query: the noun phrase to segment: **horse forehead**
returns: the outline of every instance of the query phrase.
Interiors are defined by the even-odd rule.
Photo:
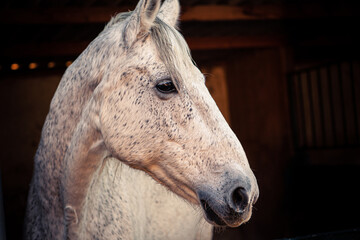
[[[174,59],[177,63],[174,62],[172,66],[166,66],[161,60],[158,54],[158,51],[155,46],[149,37],[144,41],[142,41],[136,51],[134,60],[136,59],[144,68],[144,70],[152,75],[156,74],[158,72],[167,72],[170,74],[171,71],[167,68],[175,68],[176,71],[180,73],[181,79],[179,79],[187,90],[193,95],[202,95],[201,93],[206,92],[205,79],[199,68],[194,65],[190,57],[186,55],[182,55],[173,56],[177,59]],[[170,53],[172,49],[169,49],[169,55],[174,53]]]

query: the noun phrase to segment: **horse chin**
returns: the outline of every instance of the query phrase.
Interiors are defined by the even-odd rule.
[[[250,218],[252,214],[252,207],[250,207],[240,214],[235,214],[233,213],[228,216],[221,214],[216,212],[213,207],[210,206],[207,202],[202,200],[201,205],[205,213],[204,216],[205,220],[211,224],[217,227],[225,227],[225,226],[234,228],[239,226],[247,222]]]
[[[227,226],[227,225],[221,217],[216,213],[214,211],[205,201],[201,201],[201,205],[205,213],[205,220],[209,222],[211,224],[215,226],[222,227]]]

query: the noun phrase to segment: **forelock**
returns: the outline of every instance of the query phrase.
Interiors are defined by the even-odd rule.
[[[179,82],[181,79],[181,75],[179,71],[182,67],[189,68],[193,65],[193,62],[190,51],[186,42],[182,35],[178,32],[175,28],[168,25],[160,19],[156,18],[155,22],[151,30],[151,36],[153,40],[156,45],[158,53],[160,58],[164,63],[175,83],[179,88]]]
[[[174,27],[170,26],[160,19],[161,18],[156,18],[151,28],[150,32],[151,38],[154,42],[156,46],[160,59],[162,60],[170,74],[175,84],[178,88],[180,86],[181,76],[179,70],[183,67],[190,68],[193,62],[189,48],[183,36]],[[107,29],[116,24],[124,21],[131,16],[132,12],[126,12],[124,13],[120,13],[113,17],[106,26],[105,29]]]

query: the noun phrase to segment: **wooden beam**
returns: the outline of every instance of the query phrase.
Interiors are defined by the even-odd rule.
[[[95,23],[105,23],[109,21],[116,13],[128,11],[128,8],[122,8],[90,7],[88,8],[57,8],[35,9],[12,9],[0,10],[0,23],[11,24],[72,24]]]
[[[249,6],[229,6],[225,5],[221,6],[217,5],[206,5],[204,6],[195,6],[184,10],[180,20],[185,21],[223,21],[246,20],[262,20],[279,19],[284,17],[284,16],[280,7],[274,5],[264,6],[255,6],[257,7]]]
[[[281,36],[243,36],[241,37],[191,37],[186,39],[191,50],[202,50],[225,49],[245,48],[276,47],[286,44],[285,38]],[[7,46],[3,46],[0,50],[3,57],[12,58],[39,57],[45,57],[76,56],[80,54],[87,46],[91,42],[85,41],[83,42],[67,43],[63,43],[19,44]]]
[[[3,57],[14,58],[18,58],[41,57],[54,57],[73,56],[77,56],[89,45],[90,41],[83,41],[85,42],[64,43],[66,42],[43,43],[39,44],[37,43],[17,44],[8,46],[1,50]]]
[[[356,44],[359,40],[350,36],[328,37],[324,37],[319,39],[308,38],[297,41],[298,40],[281,35],[266,35],[264,36],[250,36],[202,37],[188,37],[186,40],[191,50],[214,50],[235,49],[258,48],[278,47],[290,45],[293,46],[315,47],[322,46],[347,46]],[[45,43],[37,43],[19,44],[4,46],[4,45],[0,47],[0,51],[3,57],[9,59],[35,57],[51,57],[74,56],[78,55],[89,45],[90,41],[68,43],[63,42]],[[322,40],[326,38],[326,41]]]
[[[239,6],[217,5],[204,5],[188,7],[182,7],[181,21],[225,21],[248,20],[266,20],[289,19],[306,19],[328,17],[344,17],[354,16],[358,17],[357,9],[358,5],[333,4],[329,3],[325,5],[315,4],[269,5],[247,5]],[[27,9],[0,9],[0,23],[11,24],[56,24],[79,23],[104,23],[109,21],[116,13],[128,11],[134,8],[134,6],[127,6],[123,7],[112,7],[66,8]]]
[[[331,17],[347,17],[352,16],[359,17],[358,11],[360,4],[342,4],[336,3],[319,4],[313,3],[311,4],[270,4],[248,5],[235,6],[223,5],[202,5],[185,8],[183,8],[183,12],[181,16],[181,21],[223,21],[246,20],[270,20],[293,19],[305,19]]]
[[[185,38],[191,50],[204,50],[225,49],[248,48],[276,47],[286,44],[286,39],[282,36],[233,36],[229,37],[197,37]]]

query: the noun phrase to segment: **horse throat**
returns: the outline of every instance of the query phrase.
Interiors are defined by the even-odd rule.
[[[197,206],[192,205],[176,195],[158,183],[146,173],[140,170],[134,169],[121,162],[117,159],[110,157],[104,160],[102,166],[95,172],[88,191],[83,203],[77,230],[77,236],[81,239],[88,239],[95,235],[100,239],[110,239],[114,238],[129,239],[210,239],[212,232],[212,226],[205,221],[202,216],[201,211]]]

